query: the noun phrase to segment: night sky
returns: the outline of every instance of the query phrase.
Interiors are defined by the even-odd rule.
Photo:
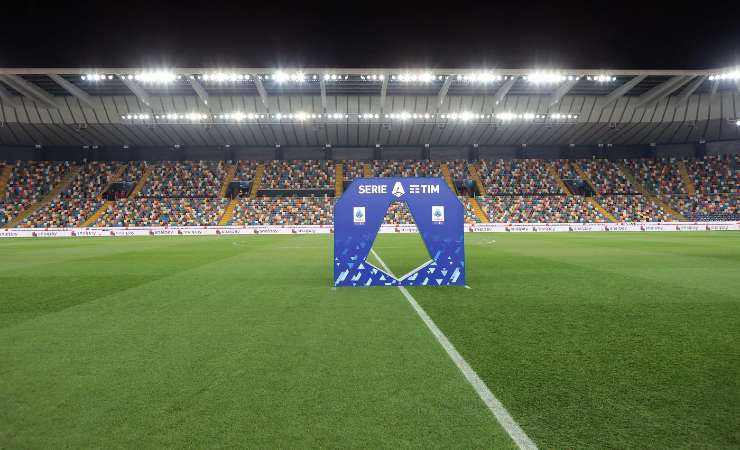
[[[466,1],[424,2],[356,0],[335,3],[315,0],[295,4],[265,0],[226,2],[213,0],[166,2],[155,0],[140,2],[131,0],[61,1],[14,0],[4,3],[0,20],[0,67],[299,67],[520,68],[704,69],[740,65],[740,10],[735,2],[693,2],[686,7],[677,1],[669,8],[658,2],[593,1],[589,3],[512,1],[501,4]]]

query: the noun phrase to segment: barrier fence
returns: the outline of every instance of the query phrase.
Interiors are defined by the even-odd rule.
[[[117,227],[95,228],[22,228],[0,229],[0,238],[67,237],[179,236],[241,235],[298,234],[333,234],[333,227],[324,225],[285,226],[218,226],[196,227],[137,227],[125,228]],[[481,232],[632,232],[718,231],[740,231],[740,222],[674,222],[664,223],[646,222],[617,224],[591,223],[542,224],[494,223],[465,225],[465,232],[472,233]],[[381,226],[380,233],[418,233],[415,225],[385,225]]]

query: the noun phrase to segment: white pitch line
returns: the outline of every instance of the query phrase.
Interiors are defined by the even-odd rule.
[[[401,292],[455,364],[500,424],[519,448],[523,450],[537,450],[537,446],[527,435],[509,413],[504,406],[495,396],[450,341],[408,291],[402,286],[397,286]],[[376,252],[371,248],[372,253],[387,273],[395,277],[388,267]]]

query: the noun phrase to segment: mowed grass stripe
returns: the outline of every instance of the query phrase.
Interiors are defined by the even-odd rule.
[[[740,356],[737,344],[740,340],[740,279],[728,273],[740,273],[740,233],[694,234],[687,233],[630,235],[609,233],[594,235],[483,235],[467,236],[468,282],[474,290],[456,292],[453,300],[442,290],[415,288],[410,291],[478,373],[495,392],[530,436],[543,448],[735,448],[740,447]],[[724,264],[711,256],[720,247]],[[702,241],[709,241],[704,254],[699,251]]]
[[[102,273],[89,272],[102,286],[82,284],[75,292],[94,299],[60,308],[36,301],[43,313],[0,331],[0,447],[18,448],[75,447],[211,447],[215,446],[290,447],[436,447],[513,448],[512,444],[397,292],[389,289],[331,289],[331,246],[328,237],[160,238],[147,240],[147,250],[116,256],[126,240],[97,240],[92,263],[83,256],[56,266],[53,261],[64,252],[46,254],[47,264],[12,292],[15,304],[30,284],[44,285],[48,279],[87,275],[93,265],[102,266]],[[53,295],[61,286],[54,281],[47,291],[34,287],[33,296]],[[125,283],[125,275],[156,278],[140,283]],[[111,260],[99,260],[101,245],[110,247]],[[55,241],[33,240],[28,246],[56,245]],[[116,289],[101,288],[115,282],[116,273],[122,278]],[[16,276],[6,270],[1,276]]]

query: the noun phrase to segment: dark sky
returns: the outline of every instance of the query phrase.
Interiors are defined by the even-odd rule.
[[[631,2],[604,0],[580,4],[573,1],[536,2],[511,0],[506,3],[459,1],[417,3],[399,0],[350,0],[336,3],[317,0],[307,0],[294,4],[269,0],[230,2],[214,0],[167,2],[156,0],[141,2],[134,0],[59,1],[11,0],[2,5],[0,24],[0,67],[111,67],[115,66],[218,67],[483,67],[622,68],[663,69],[728,67],[740,64],[740,11],[735,2],[694,2],[684,7],[679,0],[667,8],[658,1]]]

